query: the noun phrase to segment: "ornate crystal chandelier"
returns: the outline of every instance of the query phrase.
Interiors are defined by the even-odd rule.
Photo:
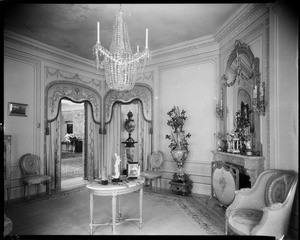
[[[113,38],[108,52],[100,43],[100,22],[97,22],[97,42],[94,47],[93,50],[96,57],[96,67],[98,71],[100,68],[104,68],[106,82],[109,88],[119,91],[129,90],[133,88],[138,74],[143,71],[144,68],[147,61],[150,57],[150,53],[148,49],[148,29],[146,29],[146,39],[145,50],[139,53],[139,46],[137,46],[137,51],[134,55],[132,52],[129,40],[128,31],[126,20],[120,6],[119,10],[116,14],[116,19],[113,28]],[[99,57],[104,55],[104,60],[100,62]]]

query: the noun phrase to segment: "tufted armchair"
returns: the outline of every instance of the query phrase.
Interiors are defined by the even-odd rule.
[[[45,175],[41,175],[39,172],[39,164],[40,160],[39,156],[32,154],[29,153],[24,155],[20,158],[20,165],[23,176],[22,180],[24,185],[24,197],[27,189],[27,199],[29,202],[30,198],[30,188],[33,184],[38,186],[43,183],[43,184],[46,183],[47,185],[47,190],[48,194],[50,194],[50,190],[51,176]]]
[[[274,236],[278,239],[282,239],[287,233],[293,202],[297,184],[297,172],[286,170],[267,170],[260,174],[260,175],[252,188],[245,188],[235,191],[235,198],[231,205],[226,210],[225,217],[226,221],[225,226],[225,234],[228,234],[228,227],[237,234],[242,235],[261,235]]]
[[[161,167],[164,160],[164,156],[162,152],[161,151],[157,151],[152,153],[149,158],[150,168],[150,170],[148,171],[141,172],[141,174],[140,175],[145,178],[145,179],[150,181],[150,188],[152,188],[152,181],[156,182],[155,183],[155,193],[157,189],[157,181],[159,178],[160,182],[160,189],[161,187],[161,182],[162,174]]]

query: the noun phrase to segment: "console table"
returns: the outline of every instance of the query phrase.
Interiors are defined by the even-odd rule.
[[[250,177],[251,187],[254,185],[258,177],[264,170],[264,162],[265,158],[262,156],[249,156],[237,154],[228,153],[224,152],[212,151],[213,155],[213,160],[216,161],[221,161],[238,166],[242,167],[242,172]]]
[[[129,180],[131,181],[126,180],[122,182],[110,183],[107,185],[101,185],[101,183],[95,182],[90,183],[85,186],[89,189],[90,195],[90,234],[93,235],[93,230],[92,230],[94,226],[112,225],[112,232],[114,236],[116,233],[116,222],[119,223],[123,221],[139,221],[139,228],[142,228],[142,208],[143,188],[143,184],[145,179],[141,177],[134,180]],[[99,196],[112,196],[112,221],[107,223],[94,223],[93,220],[94,196],[94,195]],[[121,206],[121,195],[131,193],[139,190],[139,218],[126,219],[122,219]],[[119,202],[118,211],[118,219],[116,216],[117,208],[116,203],[118,197]]]

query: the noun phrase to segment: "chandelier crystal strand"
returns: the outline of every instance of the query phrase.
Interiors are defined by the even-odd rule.
[[[113,38],[110,46],[109,51],[102,47],[99,39],[100,34],[99,30],[101,24],[97,24],[98,35],[97,42],[93,50],[96,57],[96,67],[99,72],[99,68],[103,68],[105,72],[105,77],[107,85],[110,88],[119,91],[123,91],[132,89],[135,83],[138,74],[143,71],[147,61],[150,59],[150,54],[147,46],[148,44],[148,30],[146,30],[146,47],[144,51],[133,54],[131,48],[129,39],[127,23],[124,15],[121,9],[117,12],[115,22],[113,28]],[[100,56],[104,56],[104,60],[100,63]]]

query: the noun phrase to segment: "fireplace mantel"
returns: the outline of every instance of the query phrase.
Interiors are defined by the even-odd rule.
[[[212,151],[213,155],[213,160],[216,161],[222,161],[227,163],[236,165],[241,167],[244,168],[244,174],[248,175],[250,178],[251,186],[252,188],[254,184],[260,173],[264,171],[264,162],[265,158],[262,156],[249,156],[229,153],[216,151]]]

